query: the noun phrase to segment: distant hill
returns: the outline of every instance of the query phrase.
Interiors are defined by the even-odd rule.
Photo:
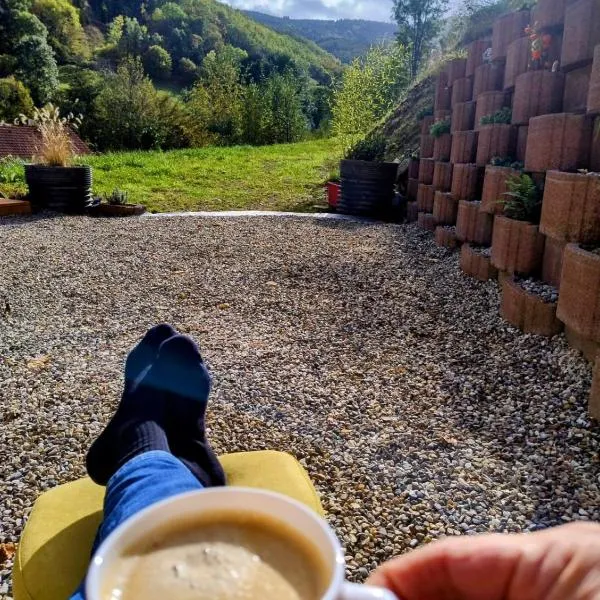
[[[365,54],[371,46],[384,40],[390,40],[394,38],[398,28],[394,24],[372,21],[344,19],[335,21],[330,20],[293,19],[286,17],[282,18],[254,11],[242,11],[253,19],[281,33],[310,40],[345,63],[351,62],[354,58]]]

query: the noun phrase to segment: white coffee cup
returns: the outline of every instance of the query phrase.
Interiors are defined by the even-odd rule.
[[[271,492],[247,488],[226,487],[193,492],[177,496],[154,505],[142,511],[121,525],[103,542],[93,558],[87,576],[85,586],[87,600],[108,600],[102,597],[103,582],[115,563],[128,549],[145,539],[152,530],[159,529],[166,524],[200,516],[206,513],[226,511],[247,512],[280,520],[296,531],[298,535],[307,539],[321,552],[321,557],[331,574],[328,587],[321,600],[399,600],[390,591],[369,586],[346,583],[344,553],[339,541],[333,531],[325,521],[302,504],[285,496]]]

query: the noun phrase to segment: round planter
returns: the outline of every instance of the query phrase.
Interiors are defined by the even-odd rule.
[[[592,71],[592,66],[591,64],[584,67],[568,72],[565,77],[565,81],[563,103],[563,112],[570,113],[586,113],[588,96]]]
[[[436,122],[441,121],[447,119],[451,117],[452,111],[449,109],[439,109],[434,112],[434,121]]]
[[[465,77],[467,61],[467,59],[460,58],[456,58],[448,62],[446,67],[447,77],[447,86],[452,87],[455,83],[458,80]]]
[[[406,223],[412,223],[417,222],[418,218],[418,209],[416,201],[410,201],[407,205],[407,210]]]
[[[565,11],[569,0],[538,0],[537,5],[533,8],[532,17],[532,22],[538,24],[539,29],[543,31],[561,27],[564,23],[565,15]]]
[[[410,178],[408,181],[407,190],[407,197],[409,202],[415,202],[417,199],[419,182],[418,179],[414,179]]]
[[[561,67],[563,71],[572,70],[584,65],[593,59],[595,46],[600,44],[600,2],[596,0],[580,0],[567,7],[565,14],[565,22],[561,61]]]
[[[547,236],[546,238],[544,254],[542,266],[542,280],[552,285],[558,289],[560,288],[564,250],[567,244],[564,242]]]
[[[419,175],[419,183],[430,185],[433,183],[433,177],[435,165],[436,161],[432,158],[423,158],[420,160]]]
[[[496,279],[498,275],[498,271],[491,264],[490,257],[478,251],[468,243],[463,245],[461,249],[460,264],[461,269],[467,276],[472,277],[480,281],[486,281]]]
[[[444,193],[437,190],[434,195],[433,215],[435,220],[438,225],[455,225],[456,223],[458,210],[458,202],[453,198],[451,193]]]
[[[510,274],[533,275],[541,268],[544,251],[544,237],[539,231],[537,226],[526,222],[518,221],[498,215],[495,217],[492,244],[492,264],[501,271],[505,271]]]
[[[432,213],[434,204],[434,190],[433,185],[419,184],[417,199],[417,207],[419,212],[426,213]]]
[[[508,190],[506,183],[510,178],[521,174],[517,170],[507,167],[500,167],[488,165],[486,168],[482,196],[482,202],[481,211],[491,214],[500,214],[505,210],[501,201],[506,199],[505,194]]]
[[[385,217],[391,213],[395,195],[395,186],[398,169],[397,163],[378,163],[365,161],[347,160],[342,160],[340,165],[341,183],[341,196],[338,206],[338,211],[343,214],[363,216],[376,216]]]
[[[576,242],[584,244],[594,244],[600,242],[600,175],[596,174],[592,175],[554,171],[547,172],[545,187],[540,230],[543,234],[564,242]]]
[[[438,226],[435,231],[435,240],[437,245],[443,247],[450,249],[456,249],[458,246],[458,241],[455,232],[455,228],[444,226]]]
[[[29,199],[33,209],[45,208],[61,212],[79,214],[83,213],[94,204],[92,192],[92,172],[90,166],[60,167],[53,167],[29,164],[25,166],[25,176],[29,191]]]
[[[517,76],[528,71],[531,48],[531,43],[529,37],[521,37],[510,44],[507,51],[507,57],[504,78],[504,90],[512,90],[515,86]]]
[[[474,130],[475,116],[477,102],[466,102],[464,103],[460,103],[454,106],[452,113],[451,126],[451,133],[468,130]]]
[[[595,48],[593,66],[590,78],[590,83],[587,101],[587,112],[591,115],[596,115],[600,114],[600,44]]]
[[[457,239],[463,242],[471,242],[478,245],[489,246],[492,240],[493,220],[492,216],[480,211],[481,202],[475,201],[467,201],[461,200],[459,203],[456,226],[456,231]]]
[[[547,337],[552,337],[562,332],[563,325],[557,318],[557,304],[544,302],[540,297],[523,289],[520,284],[508,277],[503,280],[502,291],[501,316],[512,325],[526,333]]]
[[[516,79],[513,107],[512,123],[518,125],[528,125],[530,119],[537,116],[561,112],[565,85],[565,76],[561,73],[555,73],[548,71],[529,71],[520,75]]]
[[[409,179],[418,179],[419,170],[420,164],[420,160],[415,158],[410,158],[408,165],[408,175]]]
[[[530,20],[530,12],[524,9],[523,11],[513,12],[507,14],[497,19],[493,24],[492,45],[492,60],[497,61],[506,58],[507,50],[510,43],[524,35],[524,31],[529,24]]]
[[[581,336],[599,342],[600,340],[600,255],[586,250],[575,244],[568,244],[564,253],[558,312],[558,317],[567,326]]]
[[[495,157],[511,157],[515,155],[516,149],[516,127],[506,124],[494,124],[480,126],[476,160],[476,164],[481,167],[485,166]]]
[[[420,212],[418,214],[418,226],[427,231],[435,232],[436,226],[435,221],[432,214]]]
[[[450,160],[453,163],[472,163],[475,161],[478,141],[478,131],[458,131],[453,134],[452,139],[452,146]]]
[[[529,123],[528,139],[525,160],[525,170],[533,172],[544,172],[550,170],[573,171],[588,167],[591,135],[591,126],[585,116],[563,113],[533,117]]]
[[[474,129],[478,130],[482,127],[481,123],[481,119],[486,116],[492,115],[501,109],[510,106],[510,97],[506,92],[500,91],[494,91],[490,92],[485,92],[477,98],[477,106],[475,114],[475,125]]]
[[[456,106],[456,104],[467,102],[473,100],[473,82],[472,78],[462,78],[455,81],[452,89],[451,102],[452,107]]]
[[[138,216],[144,214],[146,211],[146,207],[142,205],[135,205],[129,204],[121,205],[100,204],[93,206],[89,211],[90,216],[105,217],[119,217]]]
[[[421,158],[432,158],[434,150],[434,140],[433,136],[429,135],[430,134],[420,135],[420,154]]]
[[[438,78],[436,85],[434,102],[434,106],[435,110],[449,110],[451,107],[451,90],[444,81],[443,78]]]
[[[529,127],[527,126],[519,126],[517,129],[517,137],[516,158],[518,162],[524,163],[525,161],[527,147]]]
[[[487,49],[491,47],[491,40],[481,39],[483,40],[476,40],[467,46],[468,56],[465,71],[465,77],[473,77],[475,73],[476,68],[483,64],[483,56]]]
[[[480,197],[481,171],[475,164],[454,164],[452,182],[451,193],[456,200],[474,200]]]
[[[424,117],[421,122],[421,135],[429,135],[431,126],[433,125],[434,121],[434,115],[429,115],[425,117]]]
[[[436,162],[435,164],[433,178],[433,186],[436,191],[448,192],[451,188],[452,180],[452,164],[449,162]]]
[[[473,89],[473,98],[478,99],[481,94],[490,91],[500,91],[503,89],[504,79],[504,68],[501,64],[495,63],[485,63],[477,68],[475,71]]]
[[[446,133],[434,139],[434,149],[433,158],[437,161],[448,161],[450,157],[452,141],[451,133]]]

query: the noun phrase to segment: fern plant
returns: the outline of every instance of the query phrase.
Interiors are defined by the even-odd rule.
[[[434,138],[438,138],[446,134],[450,133],[451,129],[451,122],[449,119],[446,119],[435,122],[430,128],[430,133]]]
[[[525,174],[508,179],[506,183],[508,190],[504,195],[507,198],[499,201],[503,206],[505,216],[511,219],[528,222],[535,224],[539,223],[541,214],[542,198],[540,190],[530,176]]]

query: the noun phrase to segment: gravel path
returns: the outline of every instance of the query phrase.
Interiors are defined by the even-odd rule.
[[[199,339],[216,379],[209,425],[218,452],[272,448],[291,451],[306,465],[321,494],[331,522],[346,543],[351,578],[361,579],[382,560],[447,534],[530,530],[580,518],[600,519],[599,431],[585,416],[591,373],[589,365],[560,338],[549,341],[518,333],[499,318],[497,285],[477,283],[460,275],[456,255],[436,247],[429,236],[412,227],[291,219],[216,220],[186,219],[90,220],[82,217],[3,221],[0,233],[0,542],[17,540],[26,514],[39,492],[83,475],[84,452],[112,413],[120,393],[122,364],[127,351],[150,325],[165,320]],[[0,598],[10,595],[9,562],[0,567]]]

